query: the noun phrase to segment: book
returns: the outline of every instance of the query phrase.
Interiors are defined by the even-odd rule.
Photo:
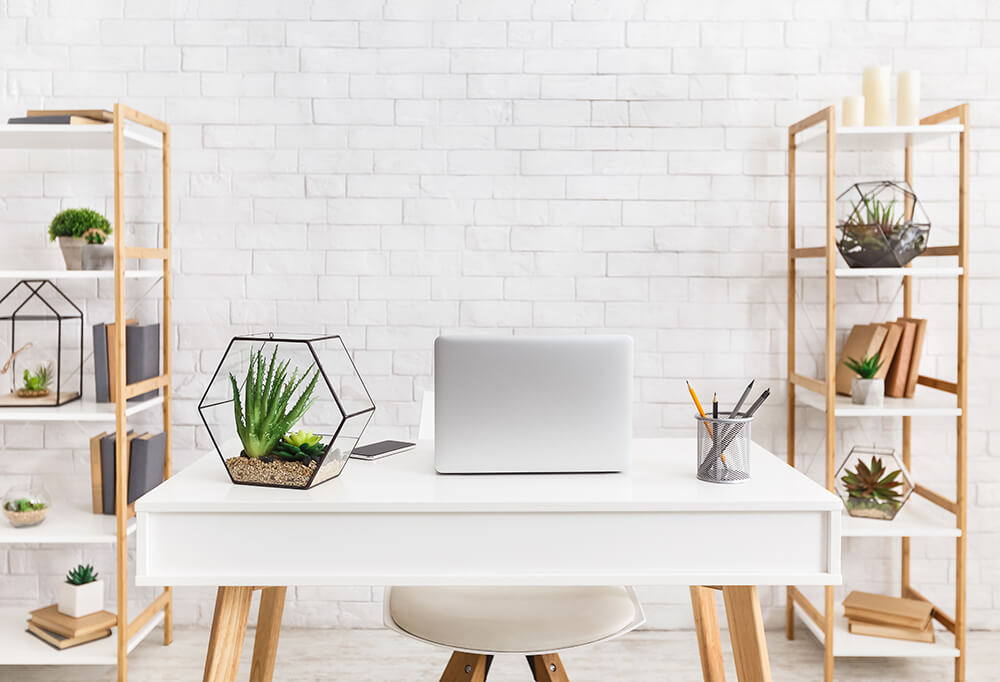
[[[135,324],[126,327],[126,383],[130,384],[159,376],[160,370],[160,324],[141,325]],[[154,390],[133,397],[129,400],[144,400],[156,397],[160,391]]]
[[[853,620],[849,620],[848,629],[850,633],[854,634],[896,639],[932,643],[936,640],[932,623],[928,623],[927,627],[923,629],[917,629]]]
[[[857,591],[851,591],[843,601],[845,615],[848,619],[893,626],[906,627],[917,630],[922,630],[929,626],[933,609],[933,605],[925,601]]]
[[[118,340],[115,332],[116,324],[114,322],[105,324],[107,344],[107,362],[109,370],[109,402],[115,402],[117,398],[119,384],[118,371],[118,364],[115,360],[118,352]],[[129,317],[126,321],[126,326],[137,324],[137,320]]]
[[[104,403],[110,402],[108,339],[107,329],[104,323],[93,324],[93,352],[95,379],[95,401]]]
[[[163,482],[165,461],[166,435],[163,431],[157,434],[146,433],[131,441],[129,464],[128,499],[130,504]]]
[[[927,326],[927,319],[905,318],[905,322],[913,322],[916,326],[908,373],[903,397],[910,398],[914,397],[917,383],[919,376],[919,368],[923,349]]]
[[[92,496],[92,512],[96,514],[103,513],[102,465],[101,454],[101,441],[108,433],[102,432],[90,439],[90,454],[91,474]]]
[[[25,124],[48,125],[91,125],[104,123],[105,122],[77,115],[66,114],[64,115],[52,115],[21,117],[8,118],[7,124]]]
[[[835,381],[836,385],[836,392],[845,395],[851,395],[853,378],[858,375],[844,363],[850,359],[861,360],[878,352],[887,334],[887,330],[878,324],[869,324],[867,325],[855,325],[850,332],[842,350],[836,369]]]
[[[58,604],[54,604],[30,612],[31,617],[29,621],[49,632],[70,638],[87,635],[97,631],[115,627],[117,623],[116,615],[107,611],[101,611],[77,618],[58,612]]]
[[[43,641],[60,650],[62,650],[107,637],[111,635],[111,629],[98,630],[87,635],[83,635],[78,637],[66,637],[44,629],[29,620],[26,627],[28,631]]]
[[[904,396],[908,376],[916,329],[915,323],[907,321],[899,321],[903,326],[903,330],[896,353],[886,379],[886,396],[900,398]]]
[[[893,322],[890,322],[879,325],[886,328],[887,332],[885,339],[879,352],[880,359],[882,364],[877,373],[875,378],[884,380],[887,376],[893,360],[897,351],[903,330],[903,325]]]
[[[50,116],[63,116],[68,115],[92,119],[96,122],[101,123],[109,123],[114,121],[114,116],[113,111],[102,109],[55,109],[51,110],[29,110],[25,113],[28,118],[32,118]]]
[[[101,439],[102,502],[103,514],[110,515],[115,515],[116,489],[116,434],[112,433]],[[135,435],[130,429],[126,436],[126,454],[128,454],[131,442]]]

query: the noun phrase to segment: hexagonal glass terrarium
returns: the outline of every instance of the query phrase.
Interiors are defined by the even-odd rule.
[[[836,489],[844,504],[847,511],[851,516],[886,520],[892,520],[910,497],[914,486],[906,468],[891,448],[866,447],[854,446],[836,472]]]
[[[263,334],[233,337],[199,405],[199,412],[234,484],[308,489],[338,476],[373,415],[375,406],[340,335]]]
[[[837,198],[837,246],[846,261],[851,268],[888,267],[902,267],[926,249],[931,225],[928,217],[917,197],[907,182],[885,181],[855,183]]]

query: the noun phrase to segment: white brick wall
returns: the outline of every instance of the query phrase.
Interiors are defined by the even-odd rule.
[[[1000,365],[993,351],[1000,339],[1000,290],[995,267],[1000,241],[991,225],[1000,219],[1000,81],[993,67],[1000,55],[1000,8],[991,2],[754,0],[679,2],[668,0],[397,0],[159,3],[8,0],[0,5],[0,116],[20,115],[27,107],[109,106],[116,98],[173,123],[176,246],[176,460],[181,467],[209,446],[194,407],[229,335],[251,330],[317,328],[344,333],[380,406],[370,437],[415,435],[420,396],[431,384],[431,343],[438,332],[481,327],[514,334],[613,331],[633,334],[637,346],[636,432],[691,435],[690,411],[682,381],[691,377],[702,392],[733,396],[750,375],[774,391],[754,436],[780,453],[784,449],[784,126],[860,88],[860,70],[871,61],[924,71],[925,114],[966,99],[972,102],[973,138],[970,474],[969,606],[972,627],[1000,627],[1000,524],[1000,433],[990,418],[1000,396]],[[109,212],[110,154],[0,153],[0,265],[59,262],[42,229],[58,208],[86,203]],[[64,498],[86,499],[88,429],[5,425],[1,430],[0,488],[33,477]],[[0,551],[0,604],[31,606],[50,598],[66,565],[84,557],[110,574],[109,551],[11,548]],[[296,624],[369,627],[378,623],[380,590],[365,588],[295,590],[286,617]],[[917,187],[932,215],[935,243],[947,243],[955,228],[954,154],[937,145],[916,155]],[[884,541],[847,542],[845,571],[850,587],[888,588],[898,577],[898,548]],[[917,311],[932,318],[927,367],[948,378],[954,289],[922,284]],[[954,438],[949,419],[920,424],[916,473],[948,491]],[[889,282],[842,285],[841,324],[898,314],[898,290]],[[950,604],[951,542],[914,542],[914,579],[926,594]],[[813,280],[803,285],[799,366],[811,372],[820,341],[822,288]],[[654,627],[690,626],[685,590],[643,590]],[[129,214],[154,221],[158,205],[141,197],[156,185],[153,157],[129,162]],[[845,422],[840,451],[857,442],[899,445],[897,422]],[[901,176],[901,159],[841,155],[841,188],[856,174]],[[811,475],[821,476],[819,416],[802,412],[801,459]],[[212,590],[177,590],[177,621],[207,623]],[[68,286],[94,321],[110,315],[109,286]],[[804,225],[818,225],[822,185],[816,176],[802,182]],[[780,589],[764,590],[769,623],[780,622]],[[801,170],[815,174],[822,168],[818,155],[803,155]]]

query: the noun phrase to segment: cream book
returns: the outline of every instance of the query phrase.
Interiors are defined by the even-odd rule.
[[[111,635],[111,629],[98,630],[88,634],[70,638],[51,632],[40,627],[31,621],[27,621],[27,630],[38,638],[56,648],[61,650],[107,637]]]
[[[850,620],[848,626],[849,632],[853,634],[930,643],[935,642],[935,633],[931,623],[925,628],[921,630],[910,628]]]
[[[879,353],[882,364],[877,373],[875,378],[884,380],[887,376],[895,356],[903,333],[904,325],[898,323],[891,322],[880,325],[888,330]]]
[[[868,324],[866,325],[856,325],[852,328],[841,352],[839,361],[836,368],[836,392],[845,395],[851,395],[853,378],[858,375],[844,363],[850,359],[861,360],[874,354],[879,351],[887,334],[887,329],[880,324]]]
[[[100,630],[104,630],[116,626],[117,620],[116,615],[107,611],[101,611],[81,617],[74,617],[58,612],[58,604],[54,604],[30,612],[31,617],[30,622],[52,633],[69,638],[74,638],[87,635]]]
[[[852,591],[843,601],[845,616],[849,619],[881,624],[905,627],[917,630],[923,630],[929,625],[934,605],[924,601],[858,591]]]

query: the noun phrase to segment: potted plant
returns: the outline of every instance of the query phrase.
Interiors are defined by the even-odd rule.
[[[854,358],[849,358],[843,362],[847,367],[858,375],[852,379],[851,397],[854,404],[881,407],[884,403],[884,379],[875,378],[883,363],[878,352],[873,355],[865,357],[859,360]]]
[[[81,564],[67,572],[66,579],[60,586],[57,608],[59,612],[72,617],[77,618],[101,611],[104,607],[104,586],[93,566]]]
[[[83,270],[110,269],[113,262],[113,246],[104,244],[108,237],[113,231],[107,219],[96,211],[86,208],[65,209],[54,217],[48,228],[50,241],[58,241],[67,270]]]
[[[38,525],[44,521],[49,509],[49,497],[43,489],[30,489],[22,486],[12,488],[4,495],[3,506],[4,514],[13,527],[28,527]]]
[[[838,249],[850,267],[902,267],[926,249],[930,230],[930,221],[912,188],[906,182],[882,181],[856,183],[838,197]]]
[[[23,398],[35,398],[44,397],[49,395],[53,377],[53,367],[51,363],[38,365],[34,371],[25,368],[23,375],[23,385],[16,390],[16,396]]]
[[[854,447],[837,472],[838,492],[848,513],[852,516],[885,520],[892,520],[908,499],[914,488],[905,467],[895,456],[895,451],[891,449]]]

